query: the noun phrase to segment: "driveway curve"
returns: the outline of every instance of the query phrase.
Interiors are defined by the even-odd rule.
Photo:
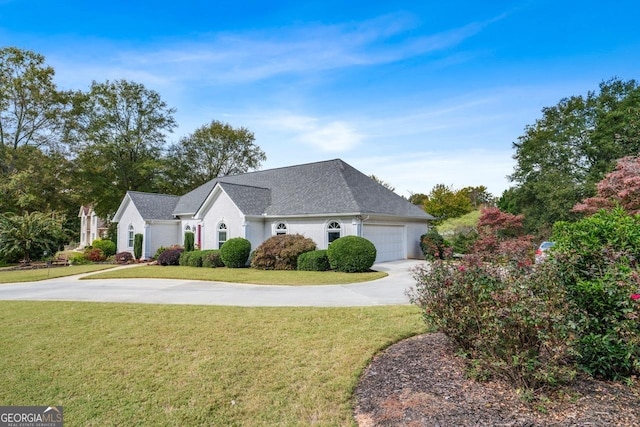
[[[282,286],[239,284],[218,282],[165,279],[111,279],[79,280],[79,276],[58,278],[43,281],[0,285],[0,300],[67,301],[168,304],[216,305],[253,307],[264,306],[289,306],[336,307],[390,305],[409,304],[406,292],[414,283],[410,270],[425,262],[416,260],[401,260],[375,264],[372,269],[387,272],[389,276],[374,281],[344,285],[302,286]]]

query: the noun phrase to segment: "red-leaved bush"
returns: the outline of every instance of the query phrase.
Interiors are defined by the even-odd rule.
[[[636,214],[640,213],[640,157],[627,156],[618,160],[616,169],[605,176],[597,185],[597,195],[586,199],[582,202],[575,205],[572,210],[575,212],[587,214],[593,214],[602,209],[610,210],[619,204],[628,214]]]
[[[482,210],[478,225],[478,238],[471,249],[471,253],[475,254],[485,261],[493,261],[522,263],[526,265],[531,264],[532,241],[533,237],[524,233],[523,220],[523,216],[503,212],[499,209],[494,207],[489,207]]]

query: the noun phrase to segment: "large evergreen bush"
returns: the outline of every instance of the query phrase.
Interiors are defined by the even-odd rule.
[[[142,255],[143,241],[143,235],[139,233],[138,233],[134,235],[134,256],[136,260],[140,259]]]
[[[193,232],[185,232],[184,237],[184,248],[185,252],[187,252],[194,251],[195,247],[195,236]]]
[[[92,242],[92,247],[100,249],[103,251],[105,257],[109,257],[116,254],[116,245],[113,241],[106,239],[97,239]]]
[[[225,266],[229,268],[241,268],[246,266],[251,250],[251,243],[246,239],[238,237],[227,240],[220,249],[220,257]]]
[[[331,243],[327,251],[328,258],[332,269],[343,272],[364,272],[369,270],[374,263],[377,255],[376,249],[372,242],[362,237],[356,236],[346,236],[337,239]]]

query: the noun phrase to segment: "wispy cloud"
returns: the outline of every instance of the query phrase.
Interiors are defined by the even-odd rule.
[[[280,76],[306,75],[342,68],[383,64],[447,49],[457,45],[481,31],[489,22],[474,23],[429,35],[413,35],[412,30],[419,26],[418,19],[407,13],[396,13],[361,22],[326,25],[313,24],[248,32],[202,34],[190,40],[163,40],[141,48],[102,45],[100,56],[95,58],[77,57],[76,63],[70,64],[66,72],[75,74],[91,72],[95,73],[97,67],[102,67],[102,74],[108,76],[118,75],[122,78],[139,75],[149,75],[149,79],[159,83],[170,84],[196,81],[200,84],[230,84],[249,83]]]

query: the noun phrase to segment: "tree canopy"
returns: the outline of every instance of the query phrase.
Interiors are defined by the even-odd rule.
[[[258,169],[267,156],[255,143],[254,133],[243,127],[235,128],[228,124],[213,119],[212,122],[197,129],[191,134],[180,139],[178,143],[171,146],[167,156],[167,192],[174,194],[180,194],[193,189],[219,176],[240,174],[254,169]]]
[[[616,159],[640,152],[640,88],[634,80],[624,82],[617,78],[601,83],[598,92],[590,92],[585,96],[574,96],[563,99],[556,105],[542,109],[542,117],[533,124],[526,126],[524,134],[514,143],[516,166],[510,179],[516,185],[503,194],[499,204],[500,208],[515,214],[524,214],[526,228],[531,231],[549,229],[555,221],[572,219],[571,209],[578,202],[595,194],[595,184],[614,168]]]

